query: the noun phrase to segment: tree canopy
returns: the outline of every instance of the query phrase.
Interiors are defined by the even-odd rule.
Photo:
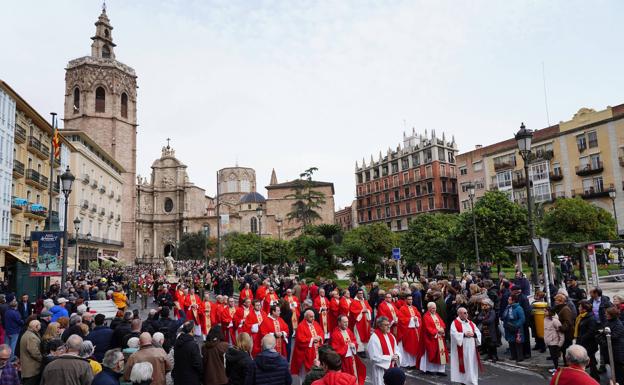
[[[286,216],[287,222],[296,222],[297,226],[288,231],[286,235],[291,235],[303,231],[306,227],[312,225],[317,220],[322,219],[318,211],[326,201],[324,193],[313,189],[314,185],[313,176],[314,172],[318,170],[316,167],[311,167],[300,174],[300,179],[295,180],[294,193],[285,196],[285,198],[295,200],[291,205],[291,210]]]
[[[353,265],[352,276],[356,277],[363,282],[372,282],[381,271],[382,258],[389,258],[393,247],[397,247],[399,243],[399,235],[393,232],[384,224],[378,223],[356,227],[345,234],[343,240],[342,245],[344,256],[352,261]]]
[[[611,213],[580,198],[561,198],[556,200],[553,206],[544,213],[544,217],[541,224],[541,230],[545,236],[555,242],[582,242],[596,240],[616,239],[615,226],[615,221]]]
[[[431,265],[441,262],[447,263],[453,261],[456,255],[453,237],[458,220],[457,214],[427,213],[416,215],[409,223],[407,232],[403,235],[401,245],[402,253],[405,257],[405,263],[420,263]]]

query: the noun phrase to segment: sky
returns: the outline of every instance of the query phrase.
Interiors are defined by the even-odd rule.
[[[138,76],[138,134],[137,173],[149,177],[150,167],[169,137],[179,159],[188,166],[189,179],[212,195],[216,193],[216,170],[236,165],[255,168],[259,190],[264,196],[273,167],[280,182],[293,179],[310,166],[319,168],[315,179],[334,182],[336,209],[351,204],[355,190],[354,163],[398,146],[405,130],[446,132],[447,138],[454,136],[461,152],[510,138],[524,121],[531,130],[570,119],[582,106],[598,110],[624,102],[624,84],[621,16],[624,12],[623,1],[495,1],[305,0],[110,0],[105,3],[113,29],[116,59],[134,68]],[[50,111],[64,112],[64,68],[69,60],[90,54],[90,45],[102,2],[93,0],[1,0],[0,5],[0,76],[46,118]]]

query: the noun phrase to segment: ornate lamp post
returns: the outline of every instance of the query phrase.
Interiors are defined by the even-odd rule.
[[[64,207],[64,235],[63,252],[62,267],[61,288],[61,292],[65,289],[65,285],[67,278],[67,269],[68,241],[67,224],[68,220],[67,216],[68,206],[68,200],[72,190],[72,185],[75,179],[74,175],[70,171],[69,165],[65,172],[60,176],[61,182],[61,189],[63,194],[65,198]]]
[[[263,210],[261,206],[256,207],[256,212],[258,220],[258,233],[260,237],[259,252],[259,262],[261,266],[262,264],[262,238],[261,240],[262,234],[262,223],[261,221],[263,213]]]
[[[615,201],[617,194],[616,188],[612,186],[609,190],[609,196],[612,201],[613,213],[616,225],[615,226],[616,234],[616,238],[619,238],[619,228],[617,214]]]
[[[467,186],[470,200],[471,204],[472,218],[473,225],[474,241],[475,252],[477,267],[480,268],[480,260],[478,242],[476,222],[474,208],[475,188],[475,184],[471,181]]]
[[[533,133],[531,130],[527,130],[523,122],[519,130],[515,135],[515,139],[517,143],[520,156],[521,156],[524,162],[524,167],[526,183],[527,204],[528,212],[528,224],[530,235],[530,239],[529,244],[532,245],[532,241],[535,237],[535,230],[533,220],[533,203],[531,197],[531,181],[529,177],[529,166],[531,154],[531,148]],[[538,261],[536,248],[532,246],[532,272],[533,278],[532,280],[535,287],[537,287],[539,282],[538,277]]]
[[[75,263],[74,272],[78,272],[79,260],[79,253],[78,240],[78,236],[80,228],[81,221],[77,216],[73,222],[74,223],[75,235]]]

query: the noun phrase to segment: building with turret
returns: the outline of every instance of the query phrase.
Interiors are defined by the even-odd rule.
[[[371,155],[368,162],[363,158],[361,163],[356,162],[355,167],[356,191],[356,208],[357,214],[353,221],[359,224],[384,223],[394,231],[406,230],[409,220],[420,213],[427,212],[455,212],[459,211],[455,160],[458,150],[454,138],[448,141],[444,132],[440,138],[433,130],[428,135],[426,129],[424,135],[418,134],[413,129],[411,134],[403,133],[403,142],[394,149],[389,148],[384,154],[380,151],[376,159]]]

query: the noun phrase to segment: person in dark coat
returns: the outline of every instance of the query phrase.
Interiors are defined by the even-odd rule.
[[[482,352],[487,354],[489,359],[493,362],[498,361],[497,348],[498,339],[497,332],[498,320],[494,308],[493,310],[494,304],[489,298],[483,300],[481,303],[481,310],[476,318],[476,323],[481,332],[482,340]]]
[[[102,362],[106,352],[110,349],[113,334],[113,330],[104,324],[105,322],[105,314],[97,314],[94,319],[95,328],[89,333],[85,339],[92,342],[95,347],[94,357],[98,362]]]
[[[223,341],[223,334],[221,331],[221,326],[218,325],[211,328],[207,335],[206,340],[202,348],[203,369],[204,385],[225,385],[228,381],[225,370],[224,361],[224,356],[228,349],[228,343]]]
[[[525,318],[523,334],[524,336],[523,345],[523,349],[524,359],[529,359],[531,356],[530,330],[533,320],[532,313],[532,309],[528,300],[528,296],[524,294],[524,288],[515,284],[511,289],[512,295],[518,295],[518,302],[521,308],[523,309]],[[525,280],[527,278],[521,278]]]
[[[574,330],[574,336],[576,339],[576,344],[583,346],[587,351],[590,361],[589,360],[590,376],[599,382],[600,378],[597,367],[596,354],[598,348],[598,344],[596,339],[597,327],[597,323],[592,314],[592,305],[586,300],[581,300],[578,304],[579,314],[576,319]]]
[[[132,312],[126,312],[124,315],[123,321],[116,326],[113,331],[110,348],[123,348],[123,340],[126,335],[132,333],[131,323],[133,316]]]
[[[596,319],[600,327],[604,327],[606,322],[606,318],[605,311],[612,306],[610,299],[602,294],[602,289],[595,287],[590,292],[591,301],[593,309],[594,318]]]
[[[619,309],[613,306],[605,310],[605,316],[606,320],[605,327],[609,327],[611,332],[611,339],[613,354],[613,358],[614,362],[610,364],[611,370],[615,371],[616,384],[624,384],[624,324],[619,319]],[[608,352],[607,346],[601,346],[601,352]],[[609,363],[608,353],[605,358],[605,362]]]
[[[160,310],[160,318],[154,325],[157,331],[161,332],[165,337],[165,341],[163,344],[163,349],[168,353],[173,345],[175,344],[177,331],[184,322],[184,320],[173,320],[169,318],[170,312],[170,308],[165,307]]]
[[[199,348],[193,336],[193,331],[196,324],[192,320],[183,324],[182,328],[182,332],[176,339],[174,347],[174,367],[172,373],[172,377],[175,385],[198,385],[202,384],[202,379],[203,371],[202,360]]]
[[[569,307],[566,302],[567,302],[567,297],[562,294],[557,294],[555,297],[555,311],[557,314],[561,323],[560,331],[564,334],[564,342],[561,351],[566,351],[568,347],[572,345],[574,333],[575,320]],[[564,364],[567,364],[565,360],[565,354],[564,357]]]
[[[243,332],[238,335],[236,341],[236,346],[229,348],[225,355],[226,363],[226,374],[228,379],[228,385],[244,385],[246,379],[252,372],[255,364],[251,357],[251,353],[253,342],[251,336],[247,333]]]
[[[275,350],[276,340],[272,334],[266,334],[262,340],[262,352],[255,357],[252,373],[245,379],[245,385],[291,385],[292,381],[288,363],[284,357]]]
[[[102,371],[95,376],[91,384],[92,385],[119,385],[124,367],[124,355],[118,350],[107,350],[102,361]]]

